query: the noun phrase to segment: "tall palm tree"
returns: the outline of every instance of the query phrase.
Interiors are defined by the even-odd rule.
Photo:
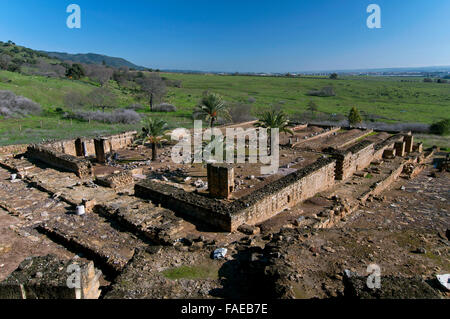
[[[143,134],[142,139],[142,143],[149,142],[152,144],[152,160],[155,161],[158,157],[157,152],[157,148],[158,144],[160,144],[163,137],[168,128],[167,122],[162,119],[156,119],[148,117],[142,121],[144,127],[142,128]]]
[[[230,115],[227,107],[221,96],[217,94],[213,93],[207,93],[201,100],[199,104],[196,108],[194,112],[194,116],[203,118],[209,122],[212,129],[214,124],[217,120],[219,116],[225,118],[230,119]]]
[[[279,133],[284,133],[294,135],[293,131],[289,128],[291,125],[288,117],[282,110],[278,110],[272,109],[273,110],[266,111],[261,114],[258,122],[254,124],[255,127],[268,129],[268,144],[270,148],[271,142],[271,129],[279,129]]]

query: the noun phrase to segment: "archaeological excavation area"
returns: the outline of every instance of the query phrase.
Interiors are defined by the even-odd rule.
[[[450,186],[448,156],[437,148],[425,149],[410,132],[383,132],[364,129],[297,124],[292,135],[280,134],[280,164],[277,173],[261,176],[261,164],[174,163],[171,159],[172,141],[165,141],[159,151],[159,158],[152,162],[152,146],[135,143],[137,132],[127,132],[112,136],[45,142],[38,145],[13,145],[0,148],[0,298],[27,299],[57,298],[74,299],[273,298],[449,298],[449,293],[436,281],[436,276],[450,272],[449,247],[450,220],[449,215]],[[368,290],[363,284],[369,264],[380,264],[385,289]],[[80,285],[67,285],[73,269],[81,275]],[[253,121],[240,125],[245,129],[253,128]]]

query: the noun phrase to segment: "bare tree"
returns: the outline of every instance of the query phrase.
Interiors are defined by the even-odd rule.
[[[112,78],[114,71],[113,69],[104,66],[96,65],[86,65],[85,68],[87,76],[91,79],[95,81],[97,81],[103,86]]]
[[[115,94],[106,87],[99,87],[90,92],[87,96],[89,102],[93,107],[94,108],[102,108],[103,113],[104,112],[106,107],[107,108],[113,108],[116,101],[116,97]]]
[[[163,97],[165,96],[166,92],[166,84],[159,75],[153,73],[148,77],[137,79],[137,83],[141,86],[141,90],[146,94],[149,99],[150,106],[150,110],[153,111],[153,104],[160,102]]]
[[[82,94],[78,92],[74,91],[67,93],[64,97],[64,104],[65,106],[73,111],[78,110],[82,108],[86,105],[88,104],[87,97]]]

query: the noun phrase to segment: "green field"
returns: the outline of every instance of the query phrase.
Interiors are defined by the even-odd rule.
[[[297,118],[306,111],[307,104],[311,99],[318,105],[319,111],[325,114],[337,114],[346,115],[352,106],[356,106],[365,116],[369,115],[379,121],[391,123],[402,122],[425,123],[429,124],[448,117],[450,108],[450,84],[426,83],[420,78],[354,77],[346,77],[336,80],[326,78],[310,77],[295,78],[279,77],[233,76],[162,73],[161,76],[174,80],[182,80],[182,88],[170,87],[164,100],[175,105],[178,111],[174,113],[150,113],[147,109],[140,112],[164,118],[170,123],[171,127],[192,125],[192,112],[205,90],[209,90],[223,95],[225,100],[232,103],[249,104],[249,99],[253,100],[252,107],[253,113],[264,107],[278,105],[290,115]],[[77,91],[86,94],[96,88],[97,84],[87,81],[77,81],[36,76],[30,76],[0,70],[0,90],[8,90],[31,99],[43,106],[44,112],[41,116],[34,116],[24,119],[0,119],[0,145],[20,143],[38,142],[47,139],[66,138],[80,136],[90,136],[132,129],[139,129],[139,125],[117,125],[92,122],[66,121],[54,110],[58,107],[64,108],[63,98],[69,91]],[[142,104],[147,103],[130,92],[119,88],[112,80],[111,87],[117,97],[117,107],[123,107],[138,102]],[[336,96],[329,97],[309,97],[308,92],[321,89],[326,86],[333,86]]]

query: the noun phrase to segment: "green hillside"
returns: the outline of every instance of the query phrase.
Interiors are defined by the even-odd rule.
[[[123,67],[127,67],[131,69],[142,70],[146,70],[146,68],[141,66],[136,65],[122,58],[111,57],[109,56],[91,53],[83,54],[72,54],[57,52],[51,52],[41,51],[51,57],[64,61],[71,61],[81,63],[102,65],[104,63],[109,66],[117,68]]]

